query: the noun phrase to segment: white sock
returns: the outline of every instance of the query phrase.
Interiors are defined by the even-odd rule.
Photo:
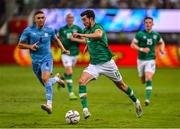
[[[51,109],[52,107],[52,100],[47,100],[47,104]]]
[[[60,78],[56,76],[54,78],[57,82],[60,81]]]
[[[69,94],[70,96],[75,94],[73,93],[75,92],[70,92]]]
[[[138,98],[135,103],[136,104],[140,104],[140,102]]]
[[[88,108],[83,108],[83,111],[88,111]]]

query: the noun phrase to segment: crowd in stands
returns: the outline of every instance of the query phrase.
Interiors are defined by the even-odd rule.
[[[132,8],[130,9],[139,8],[147,8],[151,9],[155,8],[166,9],[176,9],[180,8],[180,1],[178,0],[54,0],[48,1],[50,0],[44,0],[47,2],[43,2],[46,4],[41,5],[41,6],[53,8],[88,8],[119,8],[123,9]],[[42,2],[41,0],[40,2]]]
[[[4,24],[8,19],[9,14],[13,11],[13,15],[18,16],[22,16],[24,15],[26,19],[28,15],[26,12],[29,12],[33,10],[33,8],[38,8],[36,9],[45,8],[109,8],[130,9],[144,9],[142,8],[151,9],[155,9],[153,8],[162,9],[179,9],[180,7],[180,0],[0,0],[0,27],[2,27],[4,21]],[[121,41],[125,43],[125,42],[129,43],[132,37],[132,33],[110,33],[109,32],[108,37],[111,41],[112,42]],[[167,42],[174,43],[180,43],[180,33],[171,33],[169,34],[165,33],[161,35],[163,36],[163,37]],[[10,37],[8,31],[7,35],[9,36],[5,36],[0,33],[0,42],[4,41],[4,37]],[[16,26],[12,28],[18,27],[21,22],[24,24],[24,19],[20,19],[20,21],[14,23],[15,25]],[[18,39],[19,33],[16,37],[16,41]],[[7,40],[3,42],[9,43],[9,40]],[[10,39],[11,38],[7,38],[5,39]],[[20,29],[15,29],[18,30]]]

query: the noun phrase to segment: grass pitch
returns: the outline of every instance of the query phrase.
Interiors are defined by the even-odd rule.
[[[89,109],[92,115],[89,119],[85,120],[82,115],[82,110],[80,100],[73,101],[69,101],[67,89],[61,89],[58,92],[56,84],[53,88],[53,112],[50,116],[45,112],[41,110],[40,105],[45,102],[45,89],[37,80],[30,67],[10,66],[0,66],[0,128],[58,128],[62,127],[67,128],[106,128],[151,128],[155,127],[160,128],[168,128],[173,127],[180,128],[180,68],[168,69],[157,69],[154,79],[151,103],[149,107],[144,107],[145,87],[140,82],[135,68],[120,68],[120,71],[123,76],[124,81],[133,88],[136,95],[141,101],[143,108],[144,115],[140,118],[136,117],[133,103],[130,100],[125,94],[117,89],[111,81],[104,77],[101,77],[97,80],[89,83],[88,88],[88,101]],[[64,117],[66,112],[72,109],[77,110],[81,116],[80,122],[76,125],[67,125]],[[79,67],[80,68],[75,68],[73,77],[74,81],[75,93],[78,94],[78,79],[83,69]],[[54,73],[63,71],[61,67],[54,68]]]

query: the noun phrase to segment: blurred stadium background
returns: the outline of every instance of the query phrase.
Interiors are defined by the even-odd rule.
[[[179,82],[180,73],[180,0],[0,0],[0,93],[0,108],[0,127],[180,127],[179,120],[180,122],[180,108],[180,93],[180,80]],[[166,47],[167,54],[163,56],[157,52],[157,66],[161,67],[156,74],[154,82],[155,86],[152,98],[154,102],[151,107],[151,110],[144,108],[145,117],[138,121],[134,117],[131,112],[130,102],[123,101],[127,99],[125,96],[118,97],[119,93],[112,88],[104,87],[104,85],[113,85],[109,81],[104,78],[89,85],[99,85],[96,87],[92,87],[92,91],[89,87],[90,103],[93,115],[97,118],[92,119],[88,122],[83,121],[78,126],[65,126],[64,115],[67,110],[74,108],[81,112],[79,101],[73,104],[67,101],[67,93],[61,94],[61,101],[55,94],[55,105],[61,105],[60,107],[56,106],[54,116],[48,117],[44,116],[44,112],[40,111],[39,105],[42,101],[44,92],[43,88],[40,88],[39,83],[33,74],[30,66],[31,62],[28,50],[19,50],[16,46],[20,35],[25,27],[32,24],[32,17],[35,10],[43,9],[47,17],[46,24],[49,26],[54,28],[58,31],[59,28],[65,24],[65,15],[70,12],[75,15],[75,23],[83,27],[79,16],[80,12],[87,8],[92,8],[96,14],[96,21],[102,24],[107,32],[110,47],[115,54],[114,58],[122,73],[126,81],[130,83],[143,101],[144,92],[144,88],[138,80],[136,68],[136,62],[137,52],[130,48],[130,43],[136,32],[144,28],[143,23],[143,18],[146,16],[153,16],[155,25],[154,25],[153,29],[161,34],[167,46]],[[78,60],[79,67],[75,70],[75,74],[74,79],[77,80],[82,70],[89,62],[89,54],[83,55],[80,53]],[[54,62],[56,64],[55,71],[62,72],[62,66],[60,69],[61,61],[60,50],[52,46]],[[95,94],[102,100],[97,109],[93,104],[97,103]],[[119,108],[129,109],[127,111],[121,111],[119,114]],[[80,49],[83,50],[84,45],[80,45]],[[108,93],[113,98],[107,98]],[[116,105],[120,98],[121,103]],[[171,105],[167,106],[167,101]],[[102,102],[106,101],[107,105]],[[78,91],[76,86],[76,88],[76,94]],[[110,113],[105,112],[109,110]],[[45,120],[49,121],[47,124]],[[78,83],[76,80],[75,85]],[[162,107],[168,107],[162,109]]]
[[[0,21],[0,64],[11,64],[30,65],[31,63],[29,56],[27,51],[15,49],[17,43],[20,35],[25,27],[32,24],[32,17],[35,10],[39,9],[43,9],[47,17],[46,24],[51,27],[55,28],[57,30],[65,24],[65,15],[70,12],[75,15],[75,24],[79,25],[83,28],[79,13],[86,8],[90,8],[94,9],[95,13],[99,15],[96,16],[96,22],[101,23],[104,27],[107,32],[108,37],[110,46],[116,54],[115,60],[119,66],[136,66],[136,57],[137,53],[129,47],[129,45],[134,35],[138,30],[143,29],[143,18],[146,16],[153,16],[155,24],[153,28],[156,31],[160,32],[165,41],[167,45],[167,56],[161,56],[157,54],[157,66],[175,67],[179,67],[180,52],[179,48],[180,48],[180,2],[179,0],[114,0],[67,0],[69,1],[60,0],[1,0]],[[80,55],[79,57],[78,64],[87,64],[89,59],[88,55]],[[56,64],[60,63],[60,55],[58,50],[53,49],[53,54]],[[8,50],[8,54],[6,53]]]

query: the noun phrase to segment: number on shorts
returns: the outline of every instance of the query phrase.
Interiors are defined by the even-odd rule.
[[[115,76],[119,79],[120,78],[120,74],[118,70],[115,72]]]

